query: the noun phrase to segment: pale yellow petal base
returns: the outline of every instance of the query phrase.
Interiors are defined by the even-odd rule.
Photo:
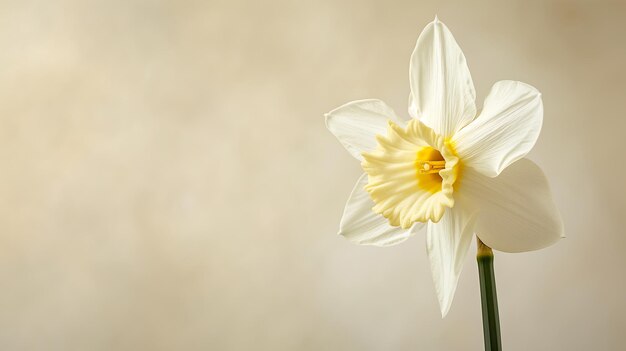
[[[363,153],[362,167],[368,175],[368,184],[364,187],[376,205],[371,209],[388,219],[391,225],[409,229],[414,222],[438,222],[444,214],[445,209],[454,206],[454,183],[460,175],[460,163],[451,144],[417,119],[410,121],[404,129],[390,120],[386,136],[377,135],[378,146],[375,151]]]

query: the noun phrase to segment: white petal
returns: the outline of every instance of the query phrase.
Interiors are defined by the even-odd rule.
[[[370,198],[364,187],[368,181],[367,174],[363,174],[359,179],[356,184],[345,207],[341,221],[339,234],[351,241],[363,245],[388,246],[398,244],[418,232],[424,227],[424,223],[416,223],[409,230],[391,226],[386,218],[372,211],[374,203]]]
[[[410,99],[409,113],[415,118],[419,119],[444,137],[450,137],[458,130],[472,121],[476,113],[474,85],[463,53],[448,29],[443,23],[436,19],[421,32],[411,58],[410,67],[410,82],[412,99]]]
[[[464,203],[468,203],[479,210],[475,230],[477,236],[486,244],[496,250],[508,252],[520,252],[540,249],[555,243],[563,234],[563,225],[558,211],[553,201],[547,179],[539,167],[528,159],[523,159],[514,163],[495,178],[486,177],[473,170],[466,170],[459,186],[458,195]]]
[[[543,107],[540,93],[533,87],[524,83],[513,81],[500,81],[493,85],[490,93],[486,99],[481,114],[467,126],[458,132],[453,139],[460,158],[469,166],[490,177],[496,176],[509,165],[526,155],[533,147],[541,130],[543,115]]]
[[[362,160],[361,152],[372,151],[377,145],[375,137],[377,134],[386,135],[388,119],[404,125],[403,121],[399,120],[393,110],[382,101],[373,99],[350,102],[335,109],[325,114],[327,127],[339,140],[350,153],[357,159]]]
[[[427,236],[427,249],[436,290],[443,318],[449,311],[453,299],[459,276],[462,270],[464,260],[473,237],[473,233],[474,217],[466,210],[462,206],[457,204],[456,206],[446,211],[441,221],[437,223],[430,222],[428,225]]]

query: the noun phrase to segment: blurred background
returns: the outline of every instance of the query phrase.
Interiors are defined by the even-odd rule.
[[[478,95],[478,107],[494,82],[504,79],[522,80],[542,90],[545,108],[544,128],[531,157],[548,175],[569,236],[546,250],[522,254],[495,253],[504,348],[511,350],[623,350],[626,325],[626,238],[623,222],[626,211],[624,136],[626,129],[626,4],[622,1],[501,1],[497,2],[379,1],[42,1],[0,1],[0,350],[481,350],[483,346],[478,277],[472,246],[449,316],[441,320],[422,236],[390,248],[359,247],[336,235],[343,207],[361,168],[325,128],[322,114],[352,99],[381,98],[401,114],[406,113],[408,92],[408,60],[420,31],[436,15],[449,26],[466,55]]]

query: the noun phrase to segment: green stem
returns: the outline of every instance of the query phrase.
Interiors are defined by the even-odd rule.
[[[496,286],[494,269],[493,264],[494,258],[492,249],[477,238],[478,249],[477,254],[477,259],[479,271],[480,283],[484,341],[486,351],[502,351],[500,332]]]

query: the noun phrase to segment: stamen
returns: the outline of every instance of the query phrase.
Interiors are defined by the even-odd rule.
[[[439,173],[439,171],[445,168],[445,162],[446,161],[443,160],[439,161],[418,161],[418,165],[419,173],[422,174],[434,174]]]

